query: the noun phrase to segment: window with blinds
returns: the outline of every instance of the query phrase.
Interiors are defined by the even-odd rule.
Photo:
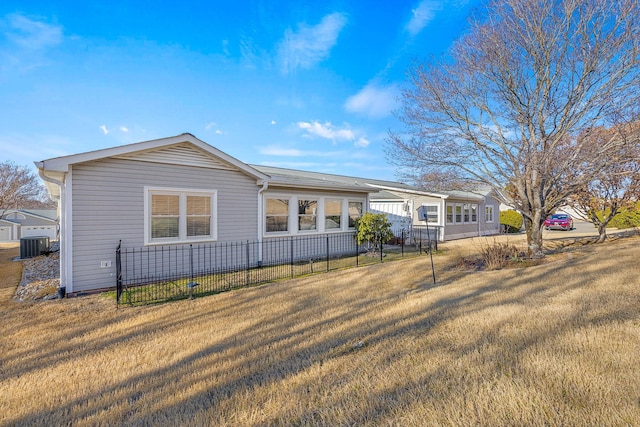
[[[147,189],[146,208],[147,227],[148,233],[145,238],[147,243],[176,242],[184,242],[192,240],[211,240],[216,238],[215,219],[215,208],[216,192],[207,193],[184,190]]]

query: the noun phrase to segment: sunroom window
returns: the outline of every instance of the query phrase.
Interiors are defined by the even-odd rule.
[[[341,228],[342,210],[342,199],[325,199],[325,230],[333,230]]]
[[[284,198],[266,198],[266,232],[288,232],[289,207],[289,200]]]
[[[311,231],[317,229],[317,212],[318,200],[300,199],[298,201],[298,231]]]

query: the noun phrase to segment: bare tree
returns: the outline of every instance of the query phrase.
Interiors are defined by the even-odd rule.
[[[629,116],[639,103],[640,6],[636,0],[489,0],[485,18],[472,22],[469,32],[454,44],[449,56],[418,64],[409,71],[410,86],[402,95],[403,106],[398,113],[406,128],[389,134],[387,155],[392,164],[424,171],[452,172],[471,181],[491,186],[524,216],[529,253],[542,257],[542,225],[546,216],[566,201],[584,182],[566,179],[582,167],[582,178],[603,167],[607,159],[599,154],[620,149],[615,139],[593,149],[585,150],[586,140],[578,138],[586,129],[609,124],[617,118]]]
[[[450,172],[431,171],[419,174],[418,176],[407,176],[415,186],[425,191],[443,191],[456,190],[458,191],[473,190],[473,189],[466,180],[462,179]]]
[[[26,167],[18,166],[11,162],[2,162],[0,165],[0,219],[4,217],[7,209],[17,209],[36,202],[41,202],[46,203],[48,199],[45,194],[46,193],[38,177],[30,170]]]
[[[637,123],[629,126],[617,126],[610,129],[596,128],[585,134],[583,138],[589,140],[589,147],[593,148],[603,145],[607,145],[610,139],[617,139],[623,142],[622,148],[604,154],[609,160],[605,166],[587,178],[585,186],[569,197],[568,202],[580,216],[591,222],[598,228],[599,236],[598,242],[606,241],[606,229],[611,220],[624,208],[634,208],[640,197],[640,144],[638,144],[639,131]]]

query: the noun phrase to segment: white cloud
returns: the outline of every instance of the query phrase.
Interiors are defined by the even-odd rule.
[[[406,29],[413,37],[419,33],[434,19],[436,12],[442,10],[443,6],[442,1],[427,0],[423,0],[416,9],[412,9],[412,18],[406,26]]]
[[[216,129],[215,134],[221,135],[225,133],[224,132],[218,129]]]
[[[347,111],[351,112],[364,114],[371,118],[382,118],[390,115],[393,110],[397,107],[397,102],[396,98],[399,92],[398,86],[393,85],[382,87],[371,83],[366,86],[358,93],[348,98],[344,106]]]
[[[280,61],[282,73],[286,75],[300,69],[308,69],[320,62],[329,57],[330,50],[336,44],[338,36],[340,32],[347,22],[347,16],[338,12],[325,16],[317,26],[309,26],[305,24],[299,24],[297,31],[287,30],[278,48],[278,56]]]
[[[211,129],[216,127],[218,125],[214,122],[210,122],[206,124],[205,127],[206,130],[211,130]]]
[[[110,132],[109,131],[106,126],[107,125],[102,125],[98,128],[104,133],[102,134],[106,135]]]
[[[363,137],[361,137],[355,142],[354,146],[359,147],[365,148],[369,146],[370,142],[369,140]]]
[[[274,121],[273,119],[271,122],[271,125],[275,125],[276,123],[275,119]]]
[[[61,26],[46,23],[28,18],[20,14],[12,14],[7,16],[6,20],[8,29],[4,31],[4,35],[13,42],[21,46],[30,50],[36,50],[60,44],[63,39],[63,32]]]
[[[323,124],[316,121],[311,122],[300,122],[297,124],[299,128],[304,130],[309,134],[317,136],[334,141],[348,141],[353,140],[355,136],[352,130],[348,128],[338,129],[333,126],[330,122],[326,122]]]
[[[124,126],[120,126],[120,128],[119,128],[121,132],[127,133],[129,130],[128,128]]]

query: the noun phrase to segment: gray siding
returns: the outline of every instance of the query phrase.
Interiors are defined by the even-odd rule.
[[[171,165],[151,162],[122,159],[105,159],[74,166],[72,170],[72,196],[73,292],[116,286],[115,251],[120,239],[124,247],[139,247],[144,245],[144,186],[175,188],[217,190],[217,227],[218,241],[230,241],[253,240],[257,239],[257,190],[256,179],[238,171],[205,168],[182,165]],[[111,261],[111,267],[101,268],[100,261]]]

